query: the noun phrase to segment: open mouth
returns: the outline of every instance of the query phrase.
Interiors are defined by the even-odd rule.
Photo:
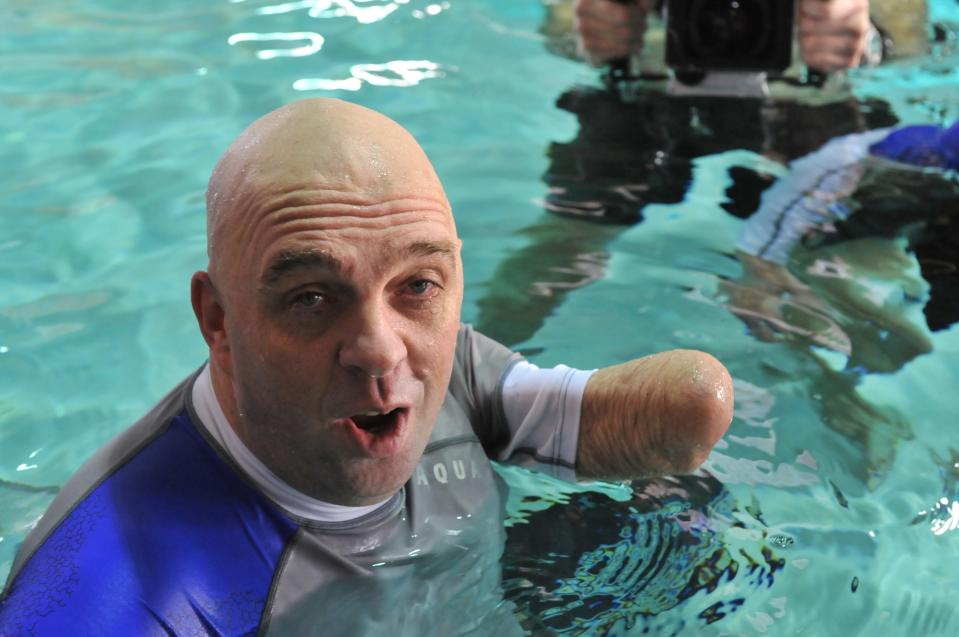
[[[361,414],[353,415],[351,419],[357,428],[375,436],[384,436],[389,435],[397,430],[401,417],[406,410],[403,408],[398,408],[383,414]]]
[[[411,410],[407,405],[384,413],[376,411],[370,411],[356,414],[338,421],[341,425],[345,425],[346,430],[362,454],[375,458],[385,458],[394,456],[402,450],[406,440]]]

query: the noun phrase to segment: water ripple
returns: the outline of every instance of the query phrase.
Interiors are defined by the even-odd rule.
[[[393,13],[401,6],[409,3],[409,0],[395,0],[375,3],[367,0],[300,0],[269,5],[255,9],[254,13],[258,15],[275,15],[289,13],[302,10],[307,10],[310,17],[323,19],[347,17],[352,18],[362,24],[369,24],[381,21]],[[236,5],[246,0],[229,0]]]
[[[231,35],[228,39],[228,43],[232,46],[246,42],[269,42],[273,41],[296,42],[309,42],[301,47],[265,49],[256,51],[255,55],[259,59],[271,59],[281,57],[303,57],[315,54],[321,50],[325,40],[322,35],[314,32],[276,32],[274,33],[239,33]]]
[[[638,624],[655,630],[675,629],[690,621],[703,626],[720,620],[743,605],[745,589],[767,588],[773,585],[774,574],[786,565],[767,545],[789,546],[782,538],[766,541],[766,532],[755,516],[742,509],[716,479],[709,476],[689,476],[658,479],[636,484],[631,500],[619,503],[596,493],[584,493],[573,497],[568,505],[551,507],[533,514],[526,523],[511,527],[504,562],[504,586],[507,596],[531,622],[542,622],[542,626],[526,626],[566,634],[604,634],[613,628],[629,628]],[[735,529],[736,540],[726,539],[726,532]],[[657,616],[682,605],[686,610]]]
[[[352,65],[349,78],[305,78],[294,81],[293,88],[298,91],[329,90],[342,90],[359,91],[365,83],[375,86],[408,87],[417,85],[426,79],[443,77],[446,71],[441,65],[427,60],[395,60],[384,63],[364,64]]]

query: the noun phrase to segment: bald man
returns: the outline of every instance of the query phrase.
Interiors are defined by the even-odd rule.
[[[282,634],[400,634],[515,633],[519,627],[498,595],[503,495],[488,458],[536,464],[581,477],[633,477],[694,470],[731,422],[731,379],[719,362],[704,353],[676,350],[589,373],[568,368],[540,369],[460,323],[463,279],[460,245],[447,197],[426,156],[409,134],[389,119],[362,107],[333,100],[306,100],[283,107],[254,122],[226,151],[213,172],[207,195],[209,268],[192,277],[192,302],[210,359],[139,421],[94,455],[67,484],[19,550],[0,607],[0,635]]]

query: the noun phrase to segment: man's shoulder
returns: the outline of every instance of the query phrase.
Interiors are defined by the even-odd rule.
[[[501,390],[502,379],[510,367],[523,358],[505,346],[475,330],[471,325],[463,324],[459,330],[452,373],[449,388],[451,395],[469,411],[481,408],[484,400],[495,397],[496,393]]]
[[[231,628],[256,627],[285,544],[297,527],[244,482],[203,438],[191,421],[186,395],[191,378],[166,397],[147,416],[102,448],[68,483],[20,550],[0,611],[0,633],[22,634],[143,634],[161,626],[202,627],[205,617],[228,623]]]
[[[479,436],[485,445],[504,435],[506,425],[502,405],[502,384],[507,371],[522,357],[505,346],[476,331],[469,324],[463,324],[459,331],[453,367],[446,404],[439,416],[431,443],[436,443],[440,438],[472,432]]]

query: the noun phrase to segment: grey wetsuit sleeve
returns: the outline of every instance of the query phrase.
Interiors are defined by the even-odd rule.
[[[499,451],[509,443],[510,431],[503,408],[502,397],[502,383],[508,370],[523,357],[503,345],[477,332],[471,326],[463,324],[459,331],[454,364],[450,384],[450,393],[466,412],[475,433],[490,457],[496,457]]]

